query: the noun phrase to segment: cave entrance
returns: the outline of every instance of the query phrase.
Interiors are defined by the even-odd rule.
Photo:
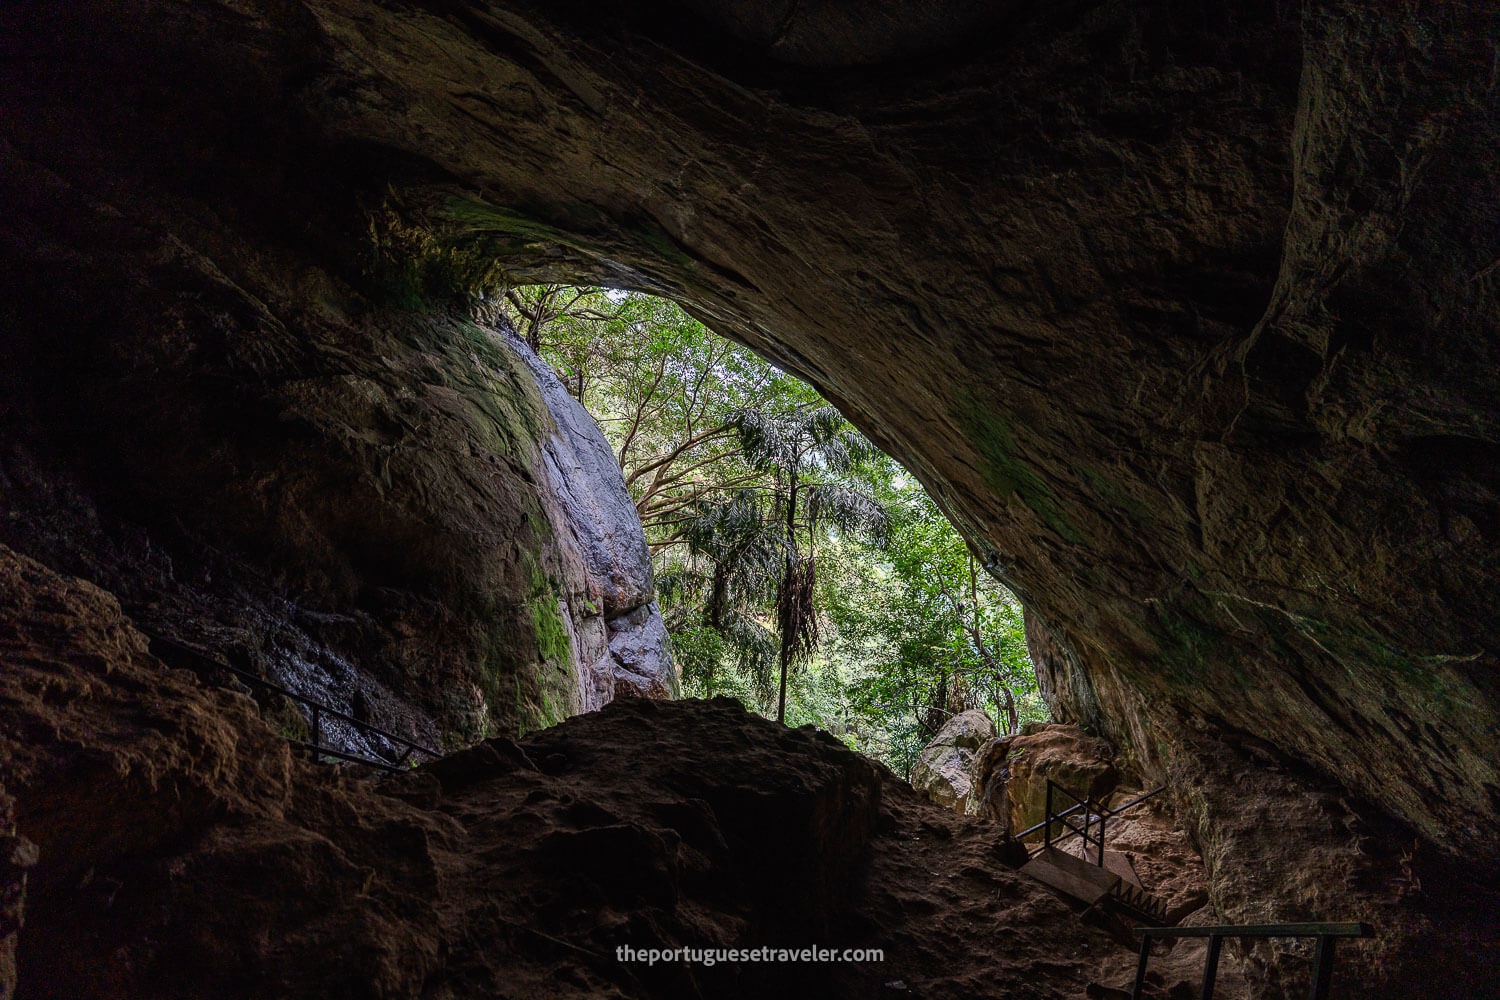
[[[744,347],[715,334],[669,299],[618,289],[551,284],[513,287],[490,299],[491,318],[508,320],[598,423],[614,452],[648,538],[661,604],[688,696],[726,696],[791,725],[814,724],[907,776],[919,752],[949,718],[966,711],[983,711],[1001,733],[1046,716],[1026,645],[1022,609],[1013,594],[982,571],[966,544],[912,474],[862,436],[815,389]]]

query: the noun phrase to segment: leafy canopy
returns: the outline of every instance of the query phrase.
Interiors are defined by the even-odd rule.
[[[877,450],[809,387],[740,346],[718,337],[666,299],[602,289],[532,286],[506,291],[501,308],[597,420],[610,441],[646,532],[656,566],[659,597],[688,694],[733,696],[764,712],[775,703],[790,724],[815,723],[903,773],[942,723],[955,712],[982,707],[1004,729],[1045,715],[1026,650],[1020,607],[1009,592],[979,571],[966,545],[914,478]]]

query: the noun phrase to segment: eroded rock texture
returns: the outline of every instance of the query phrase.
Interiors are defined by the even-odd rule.
[[[677,687],[670,649],[655,605],[651,565],[639,521],[610,448],[592,419],[511,331],[366,301],[296,251],[215,232],[203,206],[95,202],[83,187],[6,151],[8,186],[6,335],[0,345],[5,400],[0,455],[1,539],[112,588],[151,631],[191,643],[323,701],[430,745],[458,746],[482,735],[547,725],[625,694],[668,696]],[[351,749],[365,749],[362,734],[333,725],[330,734]]]
[[[969,811],[970,802],[982,790],[973,773],[976,755],[995,736],[994,724],[982,710],[968,710],[948,720],[918,756],[911,773],[911,784],[934,802],[960,813]]]
[[[271,506],[240,499],[261,490],[255,448],[221,404],[235,400],[306,436],[320,433],[308,395],[394,365],[383,392],[417,391],[420,355],[389,354],[365,317],[375,288],[421,291],[497,256],[510,276],[603,280],[674,296],[709,323],[805,375],[918,474],[1049,632],[1048,678],[1060,712],[1107,735],[1155,779],[1174,775],[1206,842],[1222,916],[1360,917],[1379,897],[1316,887],[1387,885],[1413,841],[1419,858],[1466,858],[1481,873],[1500,862],[1500,737],[1497,733],[1497,341],[1496,6],[1445,2],[940,4],[911,5],[400,2],[161,2],[12,5],[3,11],[5,341],[54,369],[36,412],[7,401],[7,419],[51,434],[38,459],[79,466],[193,530],[280,553],[287,579],[348,588],[343,558],[305,523],[345,525],[386,563],[424,550],[428,520],[388,517],[319,445]],[[1290,869],[1241,896],[1283,828],[1231,795],[1259,739],[1274,746],[1280,794],[1325,804],[1323,820],[1296,826],[1305,853],[1329,864],[1315,887]],[[1383,925],[1388,969],[1421,968],[1421,919]],[[1402,904],[1441,922],[1461,898],[1418,878]],[[518,505],[498,503],[477,524],[533,548]],[[443,584],[478,599],[467,546],[443,566]],[[451,632],[440,611],[422,605],[378,618],[412,621],[422,635]],[[452,438],[444,426],[400,458],[419,465]],[[388,595],[382,574],[360,569],[362,603]],[[225,444],[203,451],[198,429],[216,426]],[[299,453],[278,430],[276,463]],[[225,360],[178,367],[182,353]]]
[[[1001,823],[1015,837],[1046,819],[1048,782],[1052,782],[1073,794],[1105,802],[1120,783],[1122,776],[1115,763],[1116,750],[1105,741],[1088,735],[1075,725],[1034,723],[1023,726],[1020,732],[988,742],[974,760],[972,774],[975,787],[981,789],[973,811]],[[1059,812],[1078,804],[1064,793],[1054,793],[1053,809]]]
[[[14,819],[36,842],[19,953],[19,995],[31,998],[464,998],[890,996],[1070,1000],[1132,966],[1131,944],[1079,921],[1066,902],[1001,862],[997,828],[932,806],[894,776],[812,729],[791,731],[746,713],[737,703],[625,699],[517,742],[498,738],[397,777],[377,781],[296,760],[245,699],[160,663],[108,594],[0,547],[0,649],[8,670],[0,714],[0,790],[15,793]],[[650,965],[617,961],[616,947],[805,947],[815,942],[826,947],[882,948],[885,961],[847,964]],[[16,984],[11,967],[0,961],[0,995]]]

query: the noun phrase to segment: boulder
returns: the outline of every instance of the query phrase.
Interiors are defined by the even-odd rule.
[[[982,747],[994,737],[994,724],[982,710],[968,710],[952,717],[920,753],[912,771],[911,784],[934,802],[960,813],[967,812],[971,798],[976,790],[972,771],[977,756]]]
[[[1049,780],[1079,795],[1102,800],[1120,781],[1120,774],[1113,761],[1113,749],[1106,741],[1087,735],[1078,725],[1029,723],[1016,735],[988,742],[975,761],[974,780],[981,793],[975,797],[972,811],[1003,823],[1013,835],[1042,822],[1045,817],[1047,786]],[[1053,807],[1059,811],[1074,804],[1074,800],[1058,794]]]
[[[552,420],[552,429],[539,437],[542,505],[552,525],[554,536],[572,549],[581,567],[566,595],[575,683],[568,714],[598,709],[618,695],[675,698],[680,686],[669,639],[654,598],[653,568],[643,529],[613,451],[593,417],[565,390],[552,367],[541,360],[512,329],[501,330],[507,348],[526,361]]]

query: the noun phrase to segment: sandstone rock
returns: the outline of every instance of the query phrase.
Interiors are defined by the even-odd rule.
[[[1500,971],[1476,958],[1493,938],[1493,915],[1500,910],[1500,893],[1470,864],[1424,847],[1416,833],[1279,752],[1271,742],[1239,733],[1234,747],[1197,733],[1190,765],[1184,757],[1168,777],[1179,804],[1177,811],[1206,862],[1210,903],[1224,923],[1275,923],[1319,919],[1366,920],[1377,929],[1374,941],[1352,945],[1339,960],[1340,995],[1349,997],[1421,997],[1464,998],[1500,994]],[[1249,982],[1305,983],[1309,973],[1310,943],[1273,938],[1238,951]]]
[[[377,780],[296,760],[248,702],[157,662],[110,595],[0,547],[0,658],[8,670],[0,694],[0,794],[13,795],[16,830],[38,844],[17,955],[22,995],[40,1000],[102,996],[122,998],[505,997],[755,998],[774,995],[864,998],[898,978],[932,998],[1073,1000],[1089,982],[1129,969],[1132,949],[1077,921],[1067,905],[998,860],[992,827],[931,805],[893,776],[812,729],[790,730],[747,713],[735,703],[624,699],[516,742],[497,738],[409,774]],[[884,962],[696,964],[619,962],[616,948],[807,946],[884,948]],[[17,986],[11,970],[0,962],[0,991]]]
[[[982,710],[964,711],[948,720],[928,745],[920,752],[912,770],[911,785],[934,802],[960,813],[967,812],[971,798],[979,790],[973,778],[973,768],[978,751],[995,735],[995,725]]]
[[[1107,742],[1087,735],[1077,725],[1049,724],[1027,724],[1017,735],[990,742],[976,758],[974,772],[977,786],[982,789],[972,811],[1004,823],[1013,835],[1040,823],[1045,817],[1047,782],[1052,781],[1077,794],[1104,801],[1120,780],[1120,773],[1113,761],[1113,750]],[[1053,808],[1060,811],[1075,804],[1072,800],[1058,795]]]
[[[27,871],[36,864],[37,854],[35,845],[15,832],[13,815],[14,801],[0,789],[0,1000],[12,1000],[17,979],[16,950],[18,935],[24,923]]]
[[[1204,860],[1180,825],[1168,797],[1159,795],[1110,819],[1105,827],[1108,849],[1124,854],[1145,889],[1165,906],[1167,923],[1175,924],[1186,920],[1189,915],[1204,910],[1209,901],[1208,880]],[[1142,793],[1142,788],[1132,787],[1109,796],[1106,802],[1115,809]],[[1081,853],[1080,838],[1071,838],[1064,847],[1074,853]]]
[[[424,460],[473,435],[434,420],[403,431],[402,391],[434,404],[435,387],[362,300],[380,289],[415,302],[418,253],[377,266],[365,236],[390,201],[432,238],[423,257],[447,267],[499,259],[508,278],[598,281],[662,293],[811,380],[935,492],[993,572],[1018,591],[1064,653],[1048,687],[1058,716],[1093,728],[1154,780],[1177,768],[1229,786],[1248,765],[1197,767],[1200,746],[1248,754],[1238,734],[1265,733],[1305,780],[1384,813],[1382,858],[1412,833],[1419,855],[1500,864],[1500,668],[1497,397],[1500,113],[1488,89],[1499,29],[1493,4],[1342,0],[1327,4],[923,5],[770,4],[341,3],[222,0],[132,8],[97,2],[6,5],[0,87],[0,288],[7,465],[18,443],[51,473],[19,484],[34,502],[4,537],[116,588],[127,604],[254,634],[229,608],[286,600],[315,603],[314,646],[357,646],[387,684],[514,701],[516,725],[534,724],[574,679],[525,649],[478,685],[486,647],[516,650],[536,628],[517,607],[481,622],[482,594],[526,592],[516,555],[543,547],[507,468],[484,511],[465,511]],[[1323,879],[1276,881],[1307,912],[1344,908],[1325,888],[1385,878],[1370,852],[1330,852]],[[1225,880],[1256,881],[1254,848],[1208,853]],[[1241,823],[1229,795],[1202,795],[1203,822]],[[391,504],[365,481],[371,468],[402,483]],[[436,462],[482,482],[490,469]],[[332,684],[344,668],[315,654]]]
[[[655,698],[673,698],[679,695],[678,675],[674,667],[670,638],[654,601],[610,622],[611,630],[609,650],[613,683],[612,697],[637,696]]]
[[[551,367],[535,356],[513,330],[504,330],[507,347],[528,364],[556,430],[540,439],[541,465],[547,489],[540,493],[556,537],[569,539],[583,566],[582,575],[571,583],[568,605],[576,692],[569,699],[570,713],[596,710],[620,694],[667,698],[676,696],[679,686],[669,638],[654,600],[653,567],[637,511],[626,489],[615,455],[592,417],[563,387]]]
[[[130,612],[150,628],[352,714],[430,745],[461,745],[487,733],[534,728],[603,705],[621,688],[668,697],[677,684],[669,646],[655,608],[649,553],[617,465],[598,427],[513,333],[452,315],[423,316],[355,301],[327,275],[308,276],[289,258],[264,258],[247,274],[244,245],[217,244],[214,259],[147,221],[136,256],[121,255],[112,265],[130,272],[110,308],[172,317],[166,325],[80,327],[78,317],[53,317],[79,337],[74,350],[96,356],[59,361],[30,337],[49,333],[31,326],[0,344],[13,419],[0,428],[8,479],[0,537],[54,565],[72,567],[123,595]],[[336,721],[323,731],[351,751],[392,754],[392,748]],[[290,286],[316,279],[335,300],[306,312]],[[58,281],[86,280],[75,263],[58,263]],[[277,709],[288,731],[303,724],[295,708]],[[610,650],[631,647],[626,664]],[[49,438],[78,442],[60,451]]]

